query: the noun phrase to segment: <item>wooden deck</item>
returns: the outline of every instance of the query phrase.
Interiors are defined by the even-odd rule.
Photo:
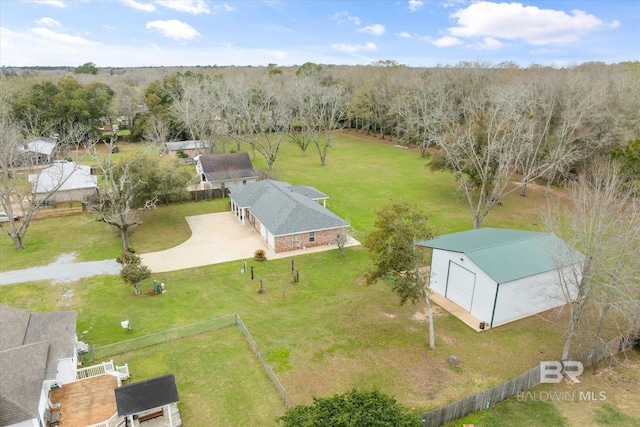
[[[473,316],[467,311],[450,300],[442,296],[435,292],[431,292],[430,296],[431,301],[450,313],[477,332],[481,332],[489,329],[488,324],[484,329],[480,329],[481,320]]]
[[[63,385],[60,389],[52,389],[50,399],[53,403],[61,402],[59,427],[77,427],[86,426],[105,421],[114,415],[117,411],[114,389],[118,387],[118,379],[111,375],[103,375]]]

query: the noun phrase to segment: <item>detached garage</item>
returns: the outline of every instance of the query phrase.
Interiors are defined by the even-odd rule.
[[[433,248],[431,267],[430,284],[431,289],[459,306],[491,328],[566,304],[559,282],[559,269],[566,275],[578,273],[583,256],[554,235],[549,233],[490,228],[482,228],[442,236],[429,240],[417,242],[418,246]]]

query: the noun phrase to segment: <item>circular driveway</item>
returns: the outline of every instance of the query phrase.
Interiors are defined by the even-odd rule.
[[[172,248],[162,251],[141,254],[142,263],[150,268],[153,273],[166,272],[219,263],[253,258],[255,250],[263,249],[268,259],[284,258],[306,253],[336,249],[338,248],[333,245],[283,252],[276,254],[253,228],[247,224],[243,226],[240,220],[231,212],[209,214],[185,217],[193,235],[185,242]],[[358,241],[352,240],[347,246],[359,245]]]

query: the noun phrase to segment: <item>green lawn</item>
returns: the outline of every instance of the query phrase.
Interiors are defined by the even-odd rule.
[[[363,274],[371,263],[364,248],[347,248],[341,260],[336,250],[295,257],[300,283],[290,283],[290,259],[270,260],[262,264],[247,260],[255,269],[255,280],[240,272],[242,261],[153,275],[166,285],[167,293],[157,297],[137,296],[116,277],[95,277],[65,284],[31,283],[0,287],[0,303],[37,311],[77,309],[79,338],[97,346],[238,312],[295,404],[312,402],[312,396],[326,396],[356,388],[378,388],[419,413],[492,387],[560,354],[562,334],[552,321],[554,316],[532,317],[478,334],[447,313],[436,308],[436,350],[429,350],[427,329],[421,306],[401,306],[386,284],[364,285]],[[464,201],[455,196],[455,184],[450,174],[431,172],[416,152],[342,134],[337,137],[337,147],[329,152],[326,166],[321,167],[317,153],[310,149],[304,158],[293,144],[281,148],[274,177],[295,184],[312,185],[330,196],[328,207],[351,222],[361,239],[371,228],[375,215],[373,209],[389,200],[406,200],[433,214],[432,224],[440,234],[472,228],[472,220]],[[129,362],[135,381],[170,372],[175,372],[185,424],[195,426],[220,425],[246,425],[251,414],[265,414],[255,425],[271,425],[284,408],[235,328],[226,329],[116,357],[119,363]],[[120,246],[118,238],[101,223],[79,216],[35,221],[25,240],[26,250],[17,252],[7,237],[0,240],[0,271],[46,264],[61,253],[76,251],[80,260],[116,258]],[[163,206],[144,213],[143,223],[131,237],[132,245],[139,253],[164,249],[185,241],[191,235],[183,216],[228,210],[228,199]],[[531,191],[526,199],[512,194],[490,214],[484,225],[539,230],[539,210],[546,201],[540,191]],[[134,330],[125,332],[119,325],[128,315]],[[628,413],[613,398],[607,403],[624,416]],[[446,362],[450,355],[457,355],[461,363],[454,368]],[[531,404],[525,412],[535,419],[538,408]],[[268,291],[258,295],[260,277]],[[602,417],[617,415],[610,410]]]

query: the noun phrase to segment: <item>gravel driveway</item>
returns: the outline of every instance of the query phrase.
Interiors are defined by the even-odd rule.
[[[83,262],[74,262],[76,255],[75,253],[67,253],[59,256],[57,260],[50,264],[42,266],[18,270],[9,271],[0,273],[0,285],[5,285],[26,282],[44,280],[51,280],[56,283],[76,281],[82,278],[106,274],[119,274],[121,267],[114,259],[110,260]]]

